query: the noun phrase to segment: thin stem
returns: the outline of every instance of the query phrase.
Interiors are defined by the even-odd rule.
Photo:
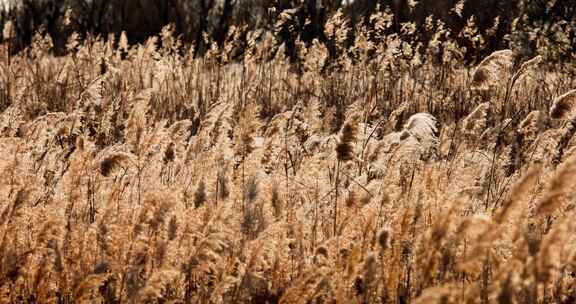
[[[335,182],[335,193],[334,212],[334,223],[333,230],[334,236],[337,236],[337,217],[338,209],[339,183],[340,160],[337,160],[337,164]]]

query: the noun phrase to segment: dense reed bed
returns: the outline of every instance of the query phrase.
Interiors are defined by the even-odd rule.
[[[295,63],[264,33],[247,46],[247,57],[233,61],[233,42],[220,49],[215,46],[203,57],[194,57],[167,29],[143,45],[128,46],[125,38],[69,40],[67,57],[52,57],[49,37],[37,36],[32,46],[18,55],[8,54],[9,38],[0,47],[0,289],[2,302],[77,303],[570,303],[575,302],[575,173],[576,88],[573,65],[552,63],[541,57],[525,58],[510,50],[498,51],[474,66],[465,64],[449,40],[438,40],[439,49],[409,50],[398,35],[379,45],[372,45],[357,32],[353,48],[330,55],[322,44],[298,45],[301,56]],[[335,42],[345,25],[334,21]]]

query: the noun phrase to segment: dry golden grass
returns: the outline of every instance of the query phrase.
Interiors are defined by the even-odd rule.
[[[144,45],[128,47],[124,37],[118,49],[113,41],[96,40],[70,44],[70,56],[55,58],[48,53],[49,39],[38,37],[32,48],[14,57],[2,52],[0,75],[0,285],[2,302],[115,303],[522,303],[573,303],[576,299],[575,193],[576,179],[575,109],[573,67],[517,59],[512,50],[496,53],[471,70],[452,55],[441,65],[413,61],[388,48],[376,48],[373,55],[352,59],[346,51],[329,64],[325,48],[317,43],[310,46],[301,71],[296,71],[281,52],[270,54],[270,38],[253,44],[244,62],[226,63],[226,54],[216,49],[200,59],[180,52],[179,43],[165,31],[161,37],[163,48],[154,37]],[[346,24],[336,16],[330,34],[338,41]],[[368,47],[358,38],[354,50],[360,52]]]

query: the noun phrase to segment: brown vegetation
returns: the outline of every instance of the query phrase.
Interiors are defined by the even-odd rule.
[[[282,51],[270,52],[271,37],[251,42],[241,63],[229,63],[229,48],[213,45],[204,57],[196,57],[193,48],[182,54],[179,42],[168,28],[142,45],[130,46],[110,40],[68,41],[70,56],[50,56],[50,38],[38,35],[29,49],[18,55],[9,54],[9,40],[0,46],[0,180],[0,298],[3,302],[126,303],[571,303],[576,300],[574,224],[576,178],[574,66],[528,60],[509,50],[494,54],[473,69],[465,66],[449,40],[438,40],[439,49],[412,53],[398,36],[388,36],[384,45],[370,45],[358,32],[351,52],[339,52],[335,60],[328,62],[325,46],[296,44],[303,64],[296,69]],[[347,24],[334,22],[334,48]]]

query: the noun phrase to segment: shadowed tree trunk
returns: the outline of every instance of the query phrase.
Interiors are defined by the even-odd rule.
[[[205,51],[208,46],[205,45],[203,37],[205,31],[207,30],[209,13],[213,6],[215,0],[199,0],[200,5],[199,20],[199,25],[194,39],[195,45],[194,56],[197,57],[201,52]]]
[[[181,12],[183,8],[179,5],[179,1],[175,0],[169,0],[167,1],[168,5],[167,12],[169,21],[174,23],[176,33],[187,34],[184,29],[183,27],[183,23],[185,20]],[[162,1],[164,0],[160,0],[158,1]]]
[[[214,37],[219,47],[223,47],[222,46],[225,40],[233,10],[236,3],[236,1],[228,0],[224,0],[223,10],[219,20],[217,28],[215,32]]]

